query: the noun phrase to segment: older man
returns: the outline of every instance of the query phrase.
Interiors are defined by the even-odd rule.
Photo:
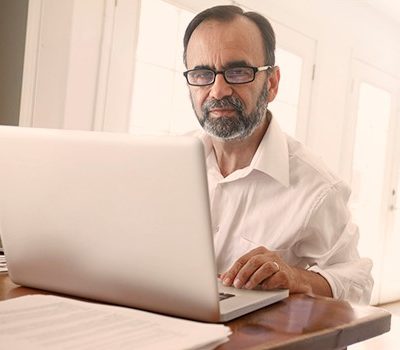
[[[184,61],[188,70],[184,73],[189,87],[193,108],[204,130],[201,134],[205,147],[217,264],[222,282],[226,285],[249,289],[259,286],[264,289],[289,288],[291,293],[307,292],[365,303],[369,301],[373,282],[370,274],[371,264],[370,259],[361,259],[357,251],[358,229],[351,222],[347,202],[350,192],[347,186],[331,172],[301,144],[283,133],[268,108],[268,103],[273,101],[278,92],[280,70],[275,64],[275,38],[273,30],[267,19],[257,13],[245,12],[235,6],[217,6],[201,12],[190,23],[184,36]]]

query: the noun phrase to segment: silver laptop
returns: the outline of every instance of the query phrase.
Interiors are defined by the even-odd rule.
[[[288,290],[265,291],[257,290],[250,291],[223,287],[217,282],[203,146],[199,140],[189,137],[141,137],[124,134],[11,127],[2,126],[0,132],[0,229],[11,279],[18,284],[65,294],[207,322],[223,322],[278,301],[288,296]]]

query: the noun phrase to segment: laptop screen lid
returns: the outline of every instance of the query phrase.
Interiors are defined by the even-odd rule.
[[[10,276],[15,283],[47,290],[199,320],[219,321],[218,297],[203,146],[200,140],[189,137],[134,137],[124,134],[11,127],[0,127],[0,216],[0,229],[6,254]]]
[[[198,320],[213,322],[227,321],[287,297],[288,291],[239,290],[219,285],[221,291],[232,296],[219,302],[203,145],[199,139],[188,137],[135,137],[123,134],[10,127],[0,127],[0,168],[8,170],[0,172],[0,231],[4,241],[10,276],[15,283],[38,288]]]

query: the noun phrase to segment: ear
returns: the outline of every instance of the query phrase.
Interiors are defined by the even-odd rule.
[[[274,66],[268,75],[268,102],[270,102],[274,100],[278,92],[278,88],[280,79],[280,69],[278,66]]]

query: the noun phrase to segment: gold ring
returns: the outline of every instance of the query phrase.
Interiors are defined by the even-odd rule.
[[[272,262],[275,267],[276,265],[277,271],[275,273],[280,271],[280,267],[278,263],[274,261]]]

